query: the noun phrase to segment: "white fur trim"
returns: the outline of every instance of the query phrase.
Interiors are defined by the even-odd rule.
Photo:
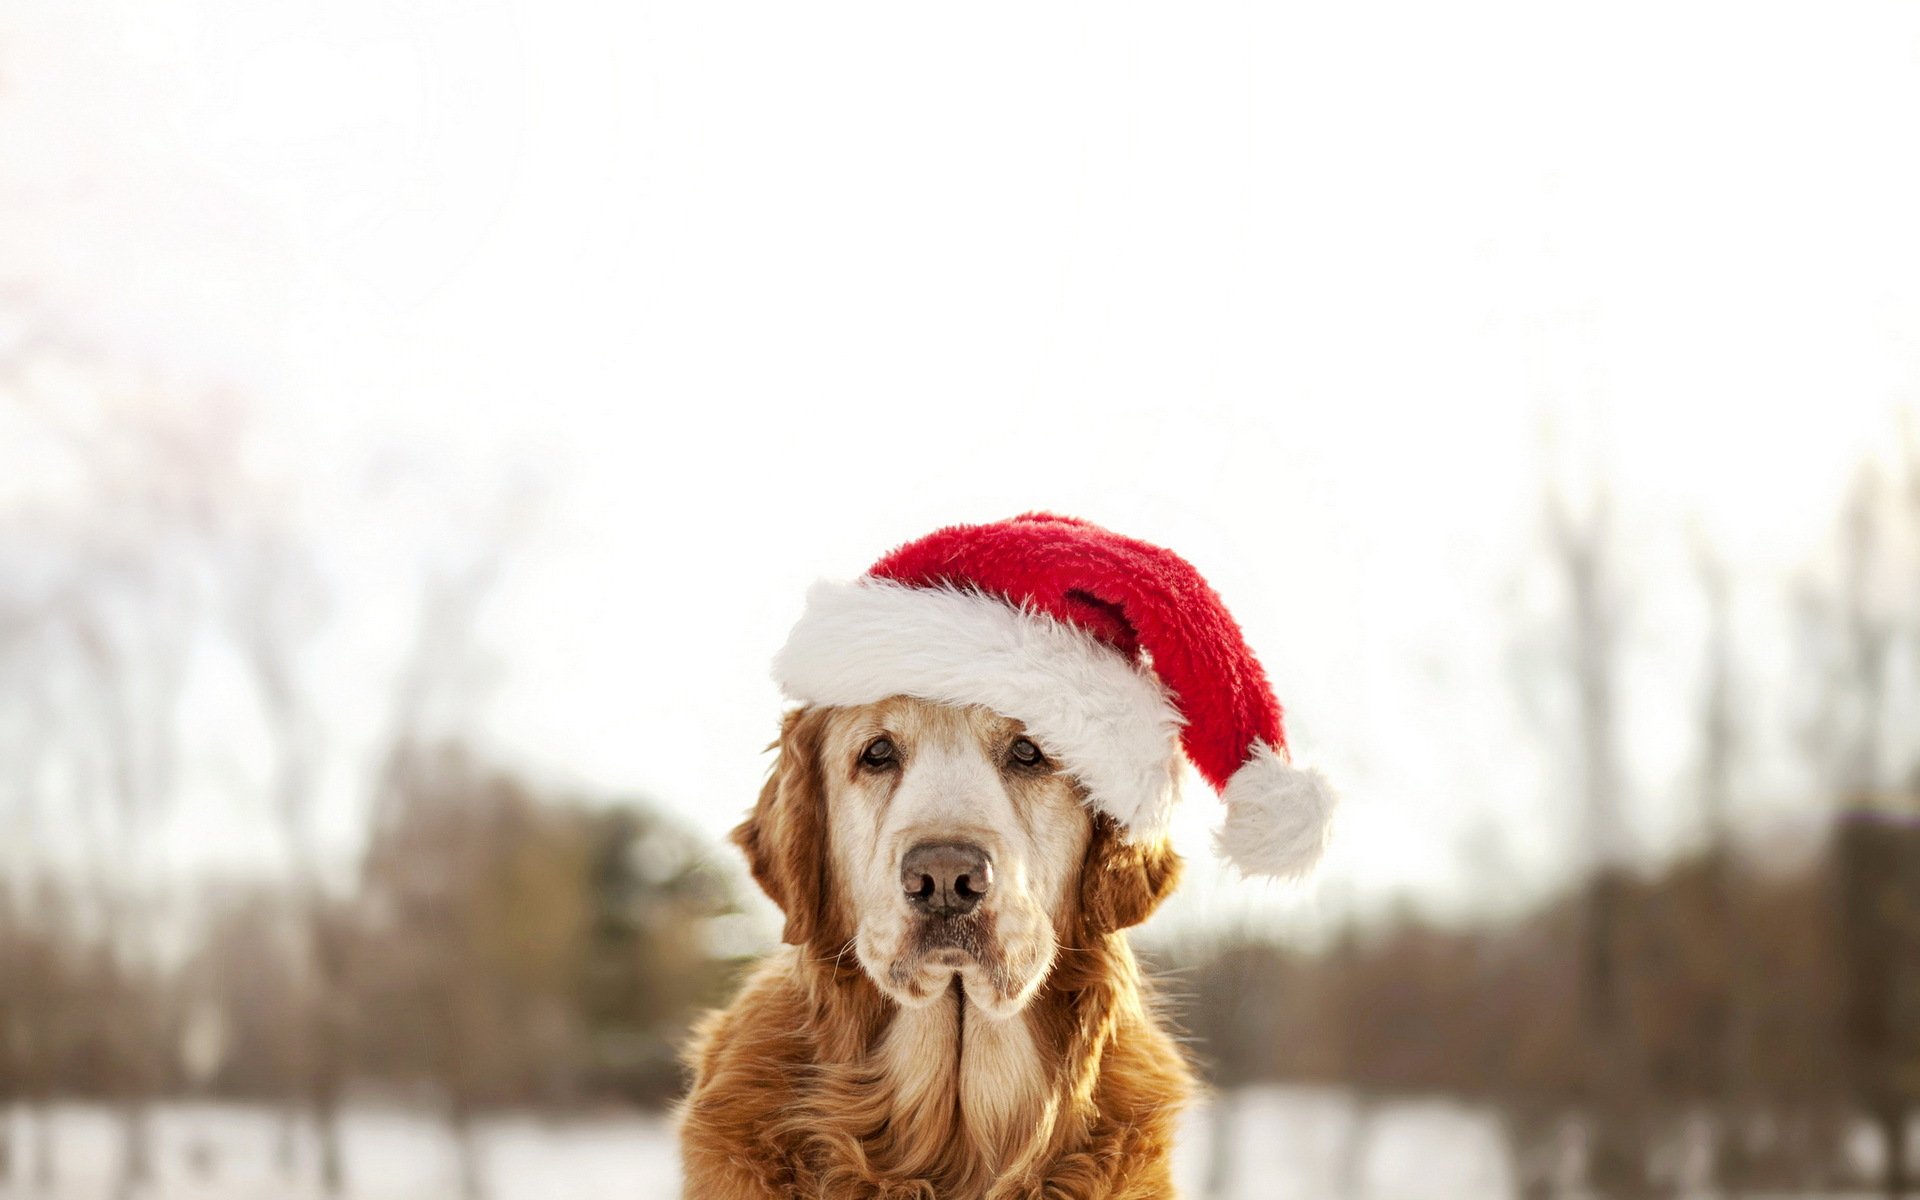
[[[853,583],[822,581],[810,588],[805,611],[774,661],[774,678],[789,698],[808,703],[855,706],[902,694],[945,703],[978,704],[1023,722],[1036,741],[1084,785],[1094,806],[1114,817],[1135,838],[1165,832],[1174,802],[1177,737],[1183,721],[1157,679],[1093,637],[1070,625],[983,593],[864,579]]]
[[[1221,796],[1228,806],[1227,819],[1215,836],[1216,850],[1245,874],[1285,878],[1303,875],[1317,863],[1325,848],[1337,796],[1319,770],[1296,767],[1265,743],[1256,741],[1252,755],[1233,775]]]

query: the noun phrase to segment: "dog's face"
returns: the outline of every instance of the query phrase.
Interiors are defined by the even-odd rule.
[[[837,710],[830,716],[820,750],[825,770],[831,864],[852,916],[854,951],[874,982],[902,1005],[929,1004],[947,990],[956,974],[970,998],[991,1015],[1017,1012],[1045,976],[1057,948],[1054,927],[1091,835],[1091,817],[1075,787],[1018,723],[976,707],[959,708],[897,698],[875,705]]]
[[[1177,880],[1178,860],[1163,840],[1128,845],[1108,819],[1091,815],[1081,788],[1017,722],[985,710],[896,697],[870,706],[801,709],[789,715],[780,745],[781,757],[752,817],[734,833],[759,881],[788,916],[786,940],[811,947],[816,956],[852,953],[877,987],[902,1006],[930,1005],[958,980],[970,1000],[991,1017],[1018,1013],[1047,977],[1062,941],[1097,935],[1143,920]]]

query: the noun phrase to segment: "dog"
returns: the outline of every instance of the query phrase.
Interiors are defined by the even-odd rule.
[[[1125,937],[1176,887],[1182,867],[1166,838],[1183,756],[1225,802],[1215,850],[1245,874],[1290,878],[1308,871],[1322,854],[1336,797],[1321,774],[1292,762],[1278,700],[1239,626],[1193,565],[1170,551],[1071,517],[1033,512],[991,524],[950,526],[889,552],[858,580],[817,582],[773,669],[790,701],[773,770],[751,815],[733,834],[757,882],[785,913],[784,948],[752,973],[734,1004],[700,1025],[688,1053],[693,1086],[678,1113],[686,1194],[699,1200],[781,1197],[943,1200],[1141,1200],[1169,1196],[1173,1126],[1197,1085]]]
[[[799,707],[785,717],[774,767],[751,815],[732,834],[758,883],[785,913],[784,948],[755,969],[733,1003],[698,1026],[687,1059],[694,1082],[678,1114],[686,1196],[703,1200],[761,1200],[768,1197],[866,1197],[980,1200],[1170,1197],[1174,1124],[1197,1084],[1123,932],[1147,918],[1178,883],[1182,863],[1163,834],[1131,841],[1023,724],[985,708],[895,696],[873,704]]]

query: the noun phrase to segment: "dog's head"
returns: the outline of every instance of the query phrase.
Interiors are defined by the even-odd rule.
[[[896,697],[867,706],[802,708],[788,714],[778,746],[779,758],[750,818],[734,831],[756,879],[786,915],[785,940],[828,959],[851,951],[874,984],[903,1006],[932,1004],[958,979],[968,998],[989,1016],[1008,1017],[1022,1009],[1047,977],[1059,948],[1143,921],[1176,884],[1180,863],[1162,836],[1136,844],[1125,840],[1110,818],[1091,813],[1083,789],[1019,723],[986,710]]]

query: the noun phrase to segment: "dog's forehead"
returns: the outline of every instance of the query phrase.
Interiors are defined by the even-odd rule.
[[[909,749],[916,747],[942,747],[955,750],[988,746],[1020,735],[1024,730],[1022,723],[979,705],[956,705],[906,696],[895,696],[875,703],[840,709],[834,715],[833,724],[838,741],[858,742],[885,734]]]

